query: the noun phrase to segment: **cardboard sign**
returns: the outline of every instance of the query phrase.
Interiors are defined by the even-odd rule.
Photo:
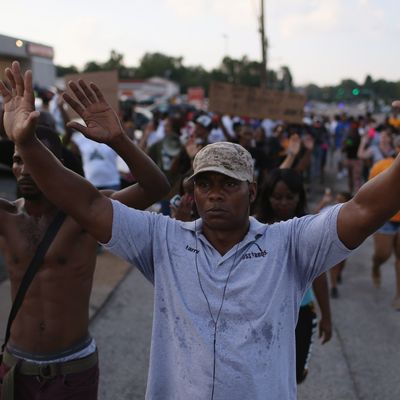
[[[209,105],[208,109],[213,112],[261,119],[268,118],[275,120],[281,120],[288,123],[301,123],[303,118],[303,110],[306,100],[305,96],[297,93],[282,92],[266,89],[226,83],[212,82],[210,86],[209,97]]]
[[[118,71],[101,71],[97,72],[75,74],[65,75],[64,80],[66,85],[67,91],[72,97],[76,99],[74,95],[70,90],[67,85],[68,81],[72,80],[72,81],[76,82],[80,79],[83,79],[88,85],[91,81],[96,84],[102,92],[106,100],[116,113],[119,107],[118,100]],[[78,118],[77,114],[68,107],[68,113],[71,118]]]

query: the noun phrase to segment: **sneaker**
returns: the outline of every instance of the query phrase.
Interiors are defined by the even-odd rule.
[[[397,311],[400,311],[400,297],[396,297],[393,301],[392,304],[393,308]]]
[[[338,298],[339,296],[338,289],[336,287],[332,287],[331,290],[331,298]]]

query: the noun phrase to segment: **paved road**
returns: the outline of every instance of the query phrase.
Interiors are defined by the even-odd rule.
[[[370,276],[370,259],[372,252],[372,240],[370,239],[355,251],[348,261],[348,265],[344,275],[344,282],[340,288],[341,297],[331,302],[334,326],[334,336],[331,342],[323,346],[315,346],[313,357],[310,364],[310,374],[304,385],[299,388],[299,399],[315,400],[319,399],[330,400],[387,400],[400,399],[400,313],[393,310],[390,304],[394,294],[394,277],[393,258],[382,266],[383,280],[382,288],[378,290],[372,287]]]
[[[153,300],[153,288],[136,269],[132,269],[118,288],[112,295],[106,305],[92,321],[90,328],[92,334],[96,339],[100,352],[101,375],[100,380],[100,400],[128,400],[144,399],[144,395],[147,377],[150,339],[152,322]]]

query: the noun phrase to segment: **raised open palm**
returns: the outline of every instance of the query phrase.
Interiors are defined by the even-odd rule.
[[[117,115],[106,101],[100,89],[93,83],[88,86],[85,81],[79,79],[78,83],[73,82],[69,82],[68,86],[75,95],[76,99],[64,92],[63,98],[85,122],[86,126],[75,122],[69,122],[68,126],[83,133],[88,138],[101,143],[109,143],[114,139],[123,134],[123,128]]]
[[[8,86],[2,81],[0,81],[0,94],[2,95],[4,103],[4,115],[3,120],[6,133],[9,138],[16,143],[21,143],[31,138],[35,128],[39,112],[35,111],[33,90],[32,85],[32,72],[28,70],[23,77],[21,73],[19,63],[13,62],[11,68],[6,68],[5,72],[8,82]]]

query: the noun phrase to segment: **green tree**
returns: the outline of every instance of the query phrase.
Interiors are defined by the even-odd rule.
[[[278,87],[278,83],[279,81],[277,72],[271,69],[270,68],[267,72],[267,87],[271,89],[279,89]]]
[[[256,61],[251,61],[245,56],[240,59],[234,59],[227,56],[223,58],[220,68],[212,71],[211,76],[220,78],[216,80],[226,81],[232,83],[245,85],[252,86],[260,86],[260,63]]]
[[[101,71],[103,70],[102,65],[94,61],[90,61],[86,63],[83,69],[83,72],[96,72]]]
[[[165,55],[161,53],[146,53],[141,59],[138,67],[136,70],[136,76],[139,78],[148,78],[156,76],[167,78],[167,79],[178,80],[182,75],[184,67],[183,66],[183,57],[172,57]]]
[[[110,55],[108,60],[103,63],[95,62],[97,61],[90,61],[86,63],[84,67],[83,72],[89,72],[108,71],[117,70],[120,77],[132,77],[134,74],[134,70],[125,67],[123,61],[124,55],[114,50],[111,50]]]
[[[314,84],[310,84],[305,87],[305,91],[306,95],[309,100],[321,100],[322,96],[322,91],[320,87]]]
[[[376,97],[382,99],[387,102],[391,102],[391,101],[400,97],[400,82],[389,82],[382,79],[379,80],[374,82],[373,85],[373,91]]]
[[[180,84],[182,92],[186,92],[188,87],[199,86],[203,87],[203,88],[207,89],[210,81],[210,73],[205,70],[202,66],[194,66],[190,67],[182,67],[181,72],[181,79]]]
[[[372,89],[373,85],[373,80],[371,76],[369,75],[367,75],[364,82],[363,87],[366,89]]]
[[[56,76],[58,77],[62,77],[69,74],[74,74],[79,72],[77,67],[73,66],[75,65],[66,66],[56,65]]]
[[[123,54],[121,54],[115,51],[116,50],[111,50],[110,57],[106,62],[102,64],[102,69],[107,70],[119,70],[125,68],[123,62],[123,58],[124,58]]]
[[[288,66],[282,66],[279,71],[279,74],[278,89],[289,92],[293,91],[293,78],[290,70]]]

